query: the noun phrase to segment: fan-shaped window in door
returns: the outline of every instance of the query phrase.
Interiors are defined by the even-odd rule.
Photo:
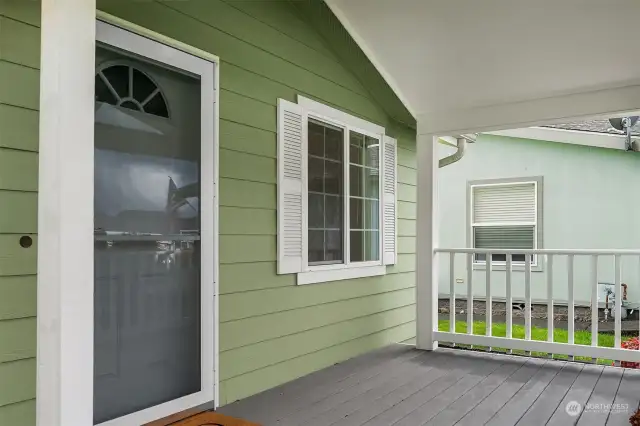
[[[169,112],[165,97],[156,83],[145,73],[129,65],[112,65],[98,71],[95,80],[95,93],[96,101],[113,105],[162,117],[169,118]]]

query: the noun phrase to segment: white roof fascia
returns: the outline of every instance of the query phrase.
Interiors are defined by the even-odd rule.
[[[413,116],[416,117],[416,111],[403,95],[399,88],[399,86],[390,74],[384,69],[374,53],[373,49],[370,48],[364,40],[358,33],[345,14],[338,6],[330,1],[325,1],[326,4],[351,37],[387,83],[392,90]]]

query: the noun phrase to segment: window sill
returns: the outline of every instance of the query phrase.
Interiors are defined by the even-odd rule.
[[[318,270],[299,273],[297,275],[297,284],[302,285],[319,283],[335,281],[358,278],[377,276],[385,275],[386,271],[386,266],[382,265],[378,265],[374,266],[346,267],[338,269]]]

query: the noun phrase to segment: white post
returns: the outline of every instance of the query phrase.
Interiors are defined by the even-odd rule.
[[[437,246],[438,236],[437,195],[437,173],[438,169],[437,138],[432,135],[420,135],[420,126],[418,122],[417,153],[417,165],[418,169],[417,188],[417,280],[416,286],[417,332],[417,348],[427,350],[435,350],[438,345],[433,333],[438,329],[438,265],[434,250]]]
[[[38,222],[39,240],[38,244],[37,373],[37,426],[85,426],[93,423],[93,191],[95,33],[96,0],[42,0],[40,106],[40,132]]]

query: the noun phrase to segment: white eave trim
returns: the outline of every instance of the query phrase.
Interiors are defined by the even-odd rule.
[[[382,265],[375,265],[377,266],[355,267],[347,267],[338,269],[310,271],[297,274],[297,284],[300,285],[311,284],[342,280],[368,277],[385,275],[386,271],[386,266]]]
[[[488,132],[484,132],[487,134],[510,137],[554,142],[620,150],[625,150],[625,136],[621,135],[571,130],[542,127],[531,127],[529,128],[514,129]],[[632,137],[633,140],[638,137]]]
[[[364,39],[360,36],[343,11],[331,1],[325,1],[326,4],[351,37],[360,48],[367,58],[380,74],[391,89],[414,117],[416,117],[415,110],[405,97],[404,97],[395,80],[385,69],[378,60],[372,49],[367,44]]]

